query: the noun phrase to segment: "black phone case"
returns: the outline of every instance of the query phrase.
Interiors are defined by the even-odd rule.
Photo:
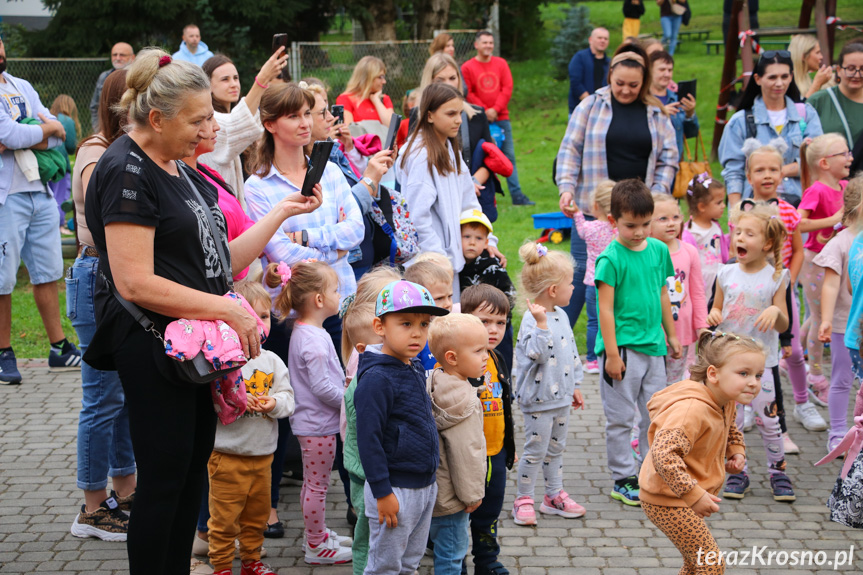
[[[304,180],[301,192],[303,196],[309,197],[313,195],[312,191],[315,185],[320,182],[328,161],[330,154],[335,142],[331,141],[315,141],[312,152],[310,157],[308,169]]]
[[[399,114],[393,113],[391,118],[387,135],[383,148],[383,150],[389,150],[393,149],[396,143],[396,136],[403,117]]]
[[[696,91],[697,89],[697,80],[689,80],[687,81],[683,81],[678,84],[678,94],[679,100],[683,100],[686,95],[692,95],[693,99],[697,99]]]

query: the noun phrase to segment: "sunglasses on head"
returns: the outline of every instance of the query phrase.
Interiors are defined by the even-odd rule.
[[[782,59],[791,60],[791,55],[790,51],[786,50],[769,50],[762,53],[762,58],[766,60],[770,60],[778,57]]]

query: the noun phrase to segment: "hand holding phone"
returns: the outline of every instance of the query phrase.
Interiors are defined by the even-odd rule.
[[[308,167],[301,191],[302,195],[308,197],[313,196],[313,189],[315,185],[319,183],[322,177],[332,149],[335,143],[334,141],[316,141],[313,146]]]
[[[278,33],[273,35],[272,48],[272,53],[275,53],[279,47],[284,47],[284,53],[287,54],[288,48],[288,35],[285,33]],[[278,77],[286,82],[290,82],[291,80],[290,74],[286,66],[281,71]]]
[[[387,136],[382,149],[387,150],[395,150],[396,144],[396,136],[402,120],[402,116],[396,113],[392,113]]]
[[[344,124],[344,105],[331,105],[331,112],[335,119],[334,123],[336,126]]]

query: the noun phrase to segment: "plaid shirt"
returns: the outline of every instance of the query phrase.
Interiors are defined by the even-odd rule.
[[[265,248],[264,253],[267,260],[277,263],[283,261],[291,266],[305,259],[317,259],[331,265],[338,275],[341,300],[356,291],[356,280],[347,256],[338,257],[337,250],[350,251],[362,242],[365,230],[362,215],[345,178],[337,165],[328,162],[320,183],[323,191],[323,204],[312,213],[295,215],[286,219]],[[254,175],[247,180],[244,187],[249,215],[253,221],[258,221],[268,214],[282,198],[301,189],[285,177],[273,166],[268,174],[262,178]],[[308,247],[293,243],[287,233],[304,230],[308,232]]]
[[[590,208],[590,195],[600,182],[608,179],[605,137],[612,120],[611,92],[609,87],[603,87],[581,102],[572,113],[557,156],[556,179],[560,194],[571,192],[577,205],[583,210]],[[652,139],[652,147],[645,182],[652,192],[669,193],[678,168],[679,156],[674,128],[670,119],[657,107],[648,105],[647,114],[648,126]]]

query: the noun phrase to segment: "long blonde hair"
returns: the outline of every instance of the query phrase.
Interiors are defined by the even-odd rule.
[[[58,114],[63,114],[72,119],[74,123],[77,138],[83,137],[77,107],[74,100],[71,96],[64,94],[60,94],[55,99],[49,111],[57,118]]]
[[[812,84],[812,78],[810,77],[808,67],[805,61],[814,48],[820,44],[815,36],[806,34],[792,35],[789,45],[789,51],[791,55],[794,80],[799,90],[801,95],[805,95],[809,90]]]
[[[800,164],[800,179],[804,190],[808,188],[818,177],[820,172],[819,161],[827,156],[831,146],[836,143],[842,143],[847,145],[846,138],[838,133],[827,133],[816,137],[810,141],[805,141],[801,144],[800,149],[801,159],[803,160]]]
[[[374,56],[363,56],[356,65],[346,86],[345,93],[353,96],[360,101],[368,99],[372,91],[374,81],[377,77],[386,73],[386,67],[384,63],[381,59]]]
[[[435,82],[434,77],[447,67],[451,67],[455,70],[458,77],[458,89],[461,94],[465,92],[463,80],[458,66],[455,60],[450,56],[443,52],[436,52],[427,61],[422,72],[419,90],[419,102],[421,102],[423,90]],[[463,108],[469,120],[473,118],[479,111],[464,99]]]

